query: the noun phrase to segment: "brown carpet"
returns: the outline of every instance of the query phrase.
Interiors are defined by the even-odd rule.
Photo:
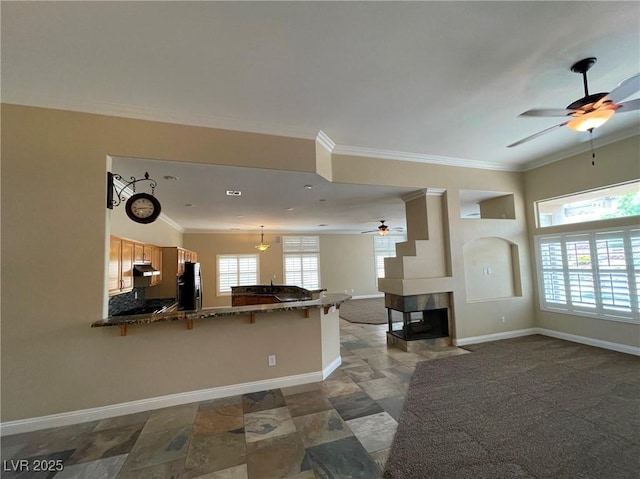
[[[640,477],[640,358],[633,356],[552,338],[537,335],[464,347],[472,354],[419,363],[413,376],[384,474],[384,479],[425,479],[429,478],[484,479],[522,478],[585,479],[628,479]]]
[[[341,304],[339,311],[339,317],[353,323],[376,324],[387,324],[387,310],[385,307],[384,297],[380,298],[376,298],[349,300]]]

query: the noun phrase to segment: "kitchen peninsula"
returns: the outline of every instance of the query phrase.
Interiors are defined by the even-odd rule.
[[[122,316],[113,316],[94,322],[91,327],[101,327],[116,326],[120,327],[122,336],[127,335],[127,325],[138,325],[162,322],[185,321],[188,329],[193,329],[194,320],[201,320],[218,318],[228,316],[237,316],[248,317],[250,323],[255,323],[257,314],[270,313],[274,315],[285,312],[296,311],[302,311],[304,318],[309,318],[312,310],[322,310],[323,316],[328,315],[332,308],[339,309],[340,305],[352,297],[345,294],[328,294],[317,299],[294,301],[288,301],[276,303],[225,307],[206,308],[192,311],[176,311],[161,313],[142,314]]]
[[[247,355],[260,354],[259,350],[265,350],[270,354],[278,355],[278,368],[273,370],[267,366],[266,355],[262,359],[264,366],[260,365],[260,358],[254,358],[256,367],[248,381],[263,380],[279,377],[284,371],[291,371],[279,379],[285,385],[322,380],[340,365],[340,335],[338,310],[340,305],[352,297],[345,294],[326,294],[316,299],[268,304],[206,308],[194,311],[177,311],[161,313],[111,317],[92,323],[92,328],[119,327],[121,336],[127,335],[127,327],[146,328],[152,323],[185,322],[188,330],[193,330],[196,323],[200,325],[196,330],[178,334],[177,341],[193,343],[194,351],[206,344],[206,351],[220,351],[229,348],[225,356],[238,353],[248,361]],[[155,331],[149,331],[150,337],[156,337],[161,331],[151,328]],[[175,333],[169,329],[164,331],[164,335]],[[141,329],[135,332],[144,335],[145,331]]]
[[[266,304],[310,300],[319,298],[321,293],[327,290],[323,289],[308,290],[297,286],[283,285],[275,285],[272,284],[268,285],[231,286],[232,294],[232,306],[238,306],[258,304]]]

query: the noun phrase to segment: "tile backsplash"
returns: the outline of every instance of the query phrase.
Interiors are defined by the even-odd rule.
[[[109,300],[109,310],[108,315],[111,316],[118,314],[122,312],[137,308],[148,307],[159,309],[165,306],[170,306],[177,300],[174,298],[145,299],[145,287],[136,287],[130,292],[124,293],[110,297]]]
[[[109,316],[128,310],[145,306],[145,287],[136,287],[130,292],[116,295],[109,298]]]

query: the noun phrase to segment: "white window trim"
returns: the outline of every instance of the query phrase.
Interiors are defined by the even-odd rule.
[[[378,276],[378,259],[379,255],[384,255],[383,258],[390,257],[396,257],[396,244],[402,242],[406,241],[406,235],[388,235],[382,238],[395,239],[395,240],[391,248],[387,249],[377,249],[377,236],[373,236],[374,246],[374,271],[376,280],[386,277],[384,276]],[[384,268],[384,259],[383,261],[383,270]],[[383,272],[386,274],[386,271]]]
[[[534,236],[534,246],[536,263],[539,305],[540,309],[544,311],[611,321],[636,324],[640,324],[639,301],[637,283],[639,279],[633,261],[631,245],[632,232],[638,232],[638,225],[633,226],[627,226],[604,228],[538,235]],[[596,234],[608,233],[606,232],[620,232],[624,235],[626,271],[629,282],[629,288],[631,312],[609,310],[597,304],[594,308],[588,308],[572,305],[567,281],[569,269],[566,263],[566,238],[579,235],[588,235],[590,243],[594,244]],[[550,238],[559,238],[562,245],[563,265],[562,269],[565,277],[566,303],[560,307],[555,303],[549,303],[545,300],[542,260],[540,250],[540,244]],[[592,254],[594,266],[591,271],[594,277],[594,287],[599,295],[598,274],[599,269],[595,255]],[[593,246],[591,251],[595,251]]]
[[[231,296],[231,291],[228,292],[224,291],[220,291],[220,270],[219,266],[221,257],[233,257],[237,258],[246,257],[251,257],[256,258],[256,279],[255,283],[258,284],[260,276],[260,256],[257,254],[217,254],[216,257],[216,292],[217,296]]]
[[[284,282],[288,284],[296,284],[293,282],[287,280],[287,265],[286,263],[287,257],[296,256],[304,257],[305,256],[314,256],[317,260],[317,287],[321,288],[320,243],[320,238],[316,235],[290,235],[289,238],[301,238],[300,244],[301,248],[287,248],[287,238],[285,235],[282,239],[283,245],[283,268]],[[308,248],[304,247],[303,237],[315,238],[316,246],[313,248]],[[298,286],[305,288],[309,286],[303,284]]]
[[[594,218],[577,221],[553,224],[543,225],[542,216],[548,214],[540,212],[540,207],[542,204],[561,199],[568,201],[572,199],[576,201],[587,201],[579,199],[591,194],[596,193],[603,193],[608,190],[630,186],[640,187],[640,180],[633,180],[617,184],[609,185],[592,189],[554,197],[538,200],[534,202],[535,219],[537,228],[549,228],[565,226],[578,226],[587,223],[591,223],[595,221],[605,221],[613,219],[630,218],[637,218],[637,215],[628,215],[609,218]]]

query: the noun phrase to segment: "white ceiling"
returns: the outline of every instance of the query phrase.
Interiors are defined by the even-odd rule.
[[[157,183],[156,194],[161,203],[163,213],[189,232],[209,231],[240,232],[257,231],[262,224],[268,232],[359,233],[376,229],[383,219],[393,232],[406,232],[405,210],[401,195],[414,192],[416,188],[405,188],[332,183],[315,173],[293,172],[273,170],[113,157],[111,170],[122,176],[125,183],[133,177],[142,178],[147,170]],[[150,182],[137,183],[137,191],[150,192]],[[241,196],[226,196],[226,190],[241,191]],[[178,180],[165,179],[166,175]]]
[[[582,78],[569,70],[573,62],[592,55],[599,59],[589,74],[590,93],[611,91],[618,83],[640,71],[640,2],[179,2],[2,2],[2,102],[16,103],[310,138],[322,130],[336,145],[337,152],[507,170],[522,170],[538,163],[588,149],[588,135],[563,128],[512,149],[506,145],[560,122],[557,118],[517,118],[519,113],[535,107],[564,107],[583,96]],[[310,182],[326,188],[327,200],[334,194],[340,207],[324,220],[319,208],[303,227],[330,222],[350,231],[360,228],[364,222],[392,218],[393,210],[386,210],[386,196],[403,191],[381,190],[370,193],[382,197],[379,209],[371,208],[378,201],[370,196],[362,199],[367,205],[350,216],[341,203],[346,193],[316,177],[283,173],[275,190],[264,192],[263,206],[247,224],[277,223],[276,211],[288,202],[272,192],[284,191],[297,201],[296,184]],[[640,112],[618,113],[594,133],[596,146],[635,134],[640,130]],[[176,220],[188,229],[232,228],[239,223],[215,213],[204,220],[193,212],[176,211]],[[350,187],[349,192],[369,195],[365,187]]]

